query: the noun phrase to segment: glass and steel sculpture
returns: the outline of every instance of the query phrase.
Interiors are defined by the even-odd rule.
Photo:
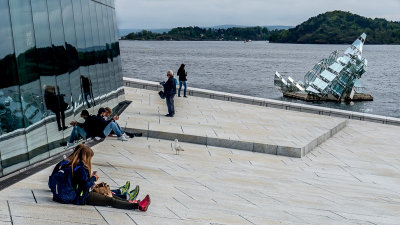
[[[322,60],[313,67],[305,76],[304,83],[300,81],[296,82],[290,76],[286,81],[277,71],[275,74],[274,83],[275,87],[283,93],[287,97],[291,97],[306,100],[329,100],[333,101],[356,100],[373,100],[371,95],[362,93],[363,89],[359,80],[366,71],[368,61],[362,57],[363,46],[367,36],[364,32],[360,37],[356,39],[350,47],[345,51],[344,56],[339,57],[338,51],[333,51],[328,58]]]

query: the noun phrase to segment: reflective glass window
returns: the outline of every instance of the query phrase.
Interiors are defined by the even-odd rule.
[[[101,49],[101,45],[99,33],[98,22],[97,17],[96,4],[99,4],[92,1],[89,1],[89,5],[91,21],[91,25],[93,37],[94,47],[94,53],[96,62],[95,66],[96,76],[98,81],[99,87],[99,103],[102,104],[103,102],[104,97],[106,93],[105,82],[103,74],[103,71],[101,63],[101,55],[100,57]]]

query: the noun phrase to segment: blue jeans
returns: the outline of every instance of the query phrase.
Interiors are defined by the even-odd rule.
[[[115,122],[110,122],[106,127],[103,132],[106,137],[111,133],[112,130],[117,136],[118,137],[122,136],[121,129]]]
[[[120,127],[118,123],[114,121],[115,125],[116,123],[117,129],[119,129],[122,135],[123,134],[125,133],[123,129]]]
[[[166,98],[166,102],[168,109],[168,114],[172,116],[175,114],[174,105],[174,95],[167,95]]]
[[[74,126],[74,127],[69,138],[69,143],[74,143],[74,141],[75,141],[79,138],[79,134],[82,138],[86,139],[86,134],[85,130],[81,127],[77,126]]]
[[[179,81],[179,83],[178,96],[180,96],[182,85],[184,86],[184,96],[186,96],[186,94],[187,86],[186,81]]]

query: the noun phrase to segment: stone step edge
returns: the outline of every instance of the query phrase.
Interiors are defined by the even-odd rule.
[[[282,101],[248,96],[215,91],[195,88],[188,88],[186,93],[190,96],[233,102],[274,108],[300,112],[316,114],[341,118],[385,124],[391,125],[400,126],[400,118],[390,117],[383,116],[349,111],[317,106]],[[137,79],[124,77],[124,86],[129,87],[148,90],[159,91],[164,88],[156,82]]]
[[[180,142],[225,148],[255,152],[297,158],[301,158],[313,150],[318,146],[323,143],[346,127],[347,123],[347,119],[338,124],[334,127],[325,133],[304,146],[302,147],[295,147],[274,145],[268,144],[226,139],[211,137],[194,135],[188,134],[176,133],[152,130],[146,130],[126,127],[125,130],[128,132],[139,133],[143,133],[143,137],[158,139],[168,140],[172,141],[176,139]]]

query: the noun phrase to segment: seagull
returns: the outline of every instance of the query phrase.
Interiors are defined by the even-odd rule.
[[[175,138],[174,143],[174,150],[175,150],[177,155],[179,155],[180,150],[181,151],[185,151],[184,150],[180,145],[177,138],[176,140]]]

